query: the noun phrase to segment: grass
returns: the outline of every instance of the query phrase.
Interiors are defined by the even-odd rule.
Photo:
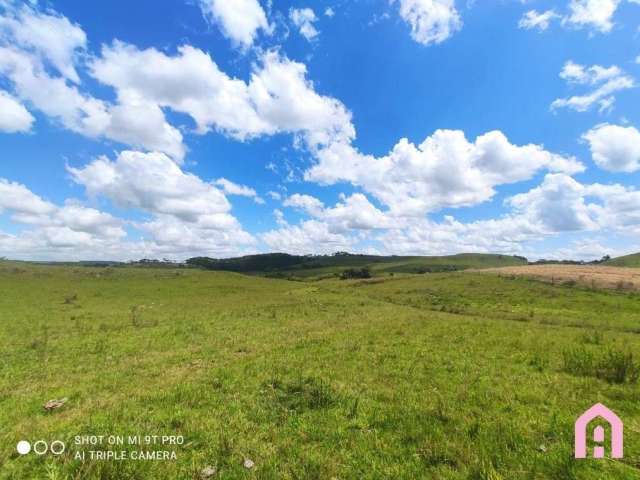
[[[640,366],[634,358],[633,353],[619,350],[609,350],[603,355],[583,347],[571,349],[563,352],[563,357],[564,369],[570,373],[581,376],[591,376],[603,379],[611,383],[636,383],[640,372]]]
[[[640,268],[640,253],[635,253],[637,254],[633,254],[615,258],[610,260],[606,262],[606,265],[612,266],[627,267],[631,267]]]
[[[297,282],[204,271],[40,266],[2,263],[0,269],[0,478],[95,479],[197,478],[206,466],[216,467],[216,478],[509,479],[637,479],[640,465],[640,391],[637,384],[640,296],[631,292],[603,291],[471,273],[446,273],[376,278],[372,280]],[[74,442],[75,435],[184,435],[184,444],[175,447],[176,461],[74,461]],[[601,461],[572,459],[573,423],[579,414],[598,401],[615,410],[625,423],[625,459]],[[14,447],[19,439],[63,439],[69,447],[63,456],[18,456]],[[64,406],[46,413],[42,406],[47,400],[68,398]],[[256,463],[251,470],[242,465],[247,458]],[[128,445],[111,449],[135,450]]]

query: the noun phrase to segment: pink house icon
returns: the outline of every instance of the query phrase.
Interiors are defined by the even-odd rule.
[[[590,422],[599,417],[603,419],[611,425],[611,458],[623,458],[623,423],[617,415],[602,404],[597,403],[580,416],[575,423],[575,458],[587,458],[587,429]],[[594,442],[603,444],[593,448],[593,458],[603,458],[605,451],[604,445],[605,436],[605,432],[603,426],[597,426],[593,432],[593,438]]]

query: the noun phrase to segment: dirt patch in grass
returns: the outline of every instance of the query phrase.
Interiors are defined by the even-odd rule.
[[[592,288],[604,288],[625,291],[640,291],[640,269],[635,268],[597,266],[564,265],[532,265],[528,266],[504,267],[481,270],[483,272],[497,274],[501,276],[516,276],[527,277],[550,282],[555,284],[572,286],[578,284]]]

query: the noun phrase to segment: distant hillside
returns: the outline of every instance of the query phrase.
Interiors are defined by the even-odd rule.
[[[615,258],[610,260],[606,262],[606,265],[624,267],[633,267],[640,268],[640,253],[635,253],[637,254],[633,254]]]
[[[305,278],[327,276],[339,274],[346,269],[368,267],[372,274],[409,273],[425,273],[461,270],[473,268],[491,268],[508,266],[527,265],[527,259],[523,257],[489,254],[461,254],[449,256],[420,257],[414,256],[383,256],[350,254],[345,252],[339,252],[332,255],[315,255],[303,256],[275,253],[255,255],[226,259],[216,259],[204,257],[198,257],[187,260],[187,264],[210,270],[218,270],[279,277],[296,277]]]

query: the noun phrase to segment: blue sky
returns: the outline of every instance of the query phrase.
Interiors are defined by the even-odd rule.
[[[452,0],[328,0],[324,1],[198,0],[83,2],[68,0],[20,2],[0,0],[0,256],[24,259],[135,259],[145,257],[183,259],[193,255],[228,256],[259,252],[326,253],[337,251],[430,255],[476,251],[543,257],[587,259],[640,251],[640,89],[640,3],[635,0],[602,0],[465,2]]]

